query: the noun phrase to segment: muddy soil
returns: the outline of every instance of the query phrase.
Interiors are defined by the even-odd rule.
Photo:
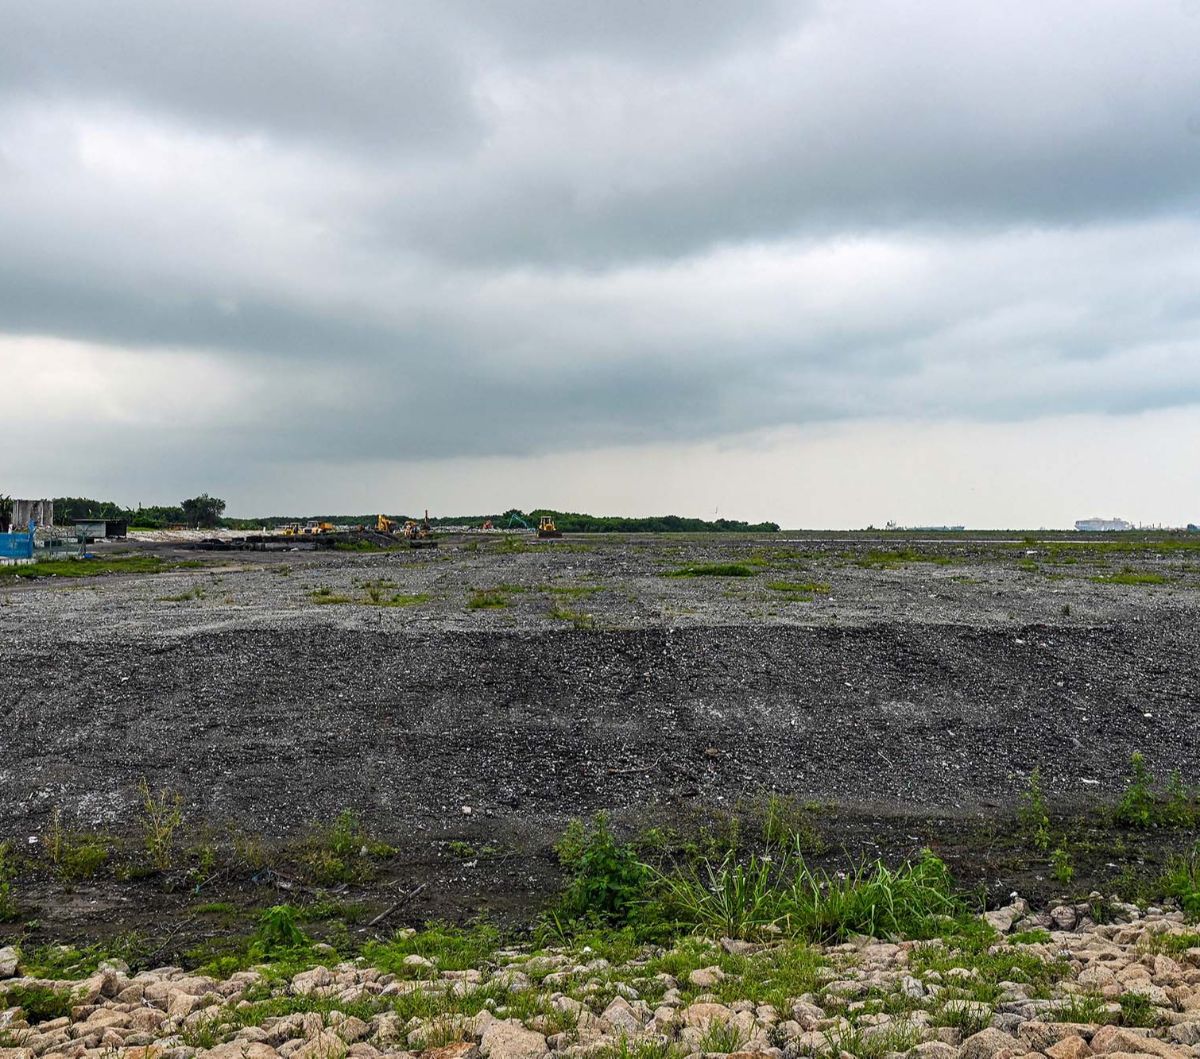
[[[1142,750],[1155,773],[1200,781],[1200,566],[1171,550],[1113,554],[1101,547],[948,539],[903,544],[843,539],[568,538],[560,543],[446,538],[436,552],[203,555],[162,542],[122,546],[190,565],[161,573],[0,583],[0,838],[28,854],[21,894],[39,938],[135,929],[180,939],[220,932],[186,909],[218,898],[248,909],[316,890],[291,864],[289,849],[347,808],[397,851],[337,895],[378,911],[402,903],[382,926],[437,915],[459,920],[481,910],[526,922],[561,881],[550,846],[570,818],[603,810],[631,832],[652,825],[685,829],[774,792],[822,806],[813,819],[831,858],[940,848],[965,883],[997,893],[1059,886],[1013,842],[1011,816],[1035,766],[1054,805],[1088,814],[1079,883],[1105,884],[1135,861],[1156,863],[1182,839],[1164,835],[1111,855],[1125,837],[1108,835],[1093,810],[1120,794],[1132,751]],[[110,869],[67,890],[38,864],[53,810],[71,827],[137,844],[141,778],[183,796],[182,848],[233,849],[233,835],[251,835],[270,852],[262,866],[232,861],[211,881],[184,864],[164,875],[118,879]],[[689,565],[745,563],[751,576],[664,577]],[[504,605],[477,607],[481,591]],[[1122,583],[1141,572],[1157,583]]]

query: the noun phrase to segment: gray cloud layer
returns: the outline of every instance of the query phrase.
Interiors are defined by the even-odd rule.
[[[387,449],[415,455],[535,451],[543,435],[577,446],[715,437],[758,427],[864,417],[1009,419],[1071,412],[1136,411],[1200,402],[1200,3],[956,3],[534,2],[87,2],[72,4],[0,4],[0,357],[4,334],[62,337],[164,361],[195,351],[243,381],[212,423],[209,458],[250,448],[280,459]]]

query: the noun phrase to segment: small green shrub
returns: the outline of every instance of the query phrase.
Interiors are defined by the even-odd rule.
[[[15,920],[20,916],[13,882],[16,872],[10,845],[6,842],[0,842],[0,922],[6,922]]]
[[[632,844],[619,842],[610,827],[606,816],[602,813],[595,815],[589,827],[579,820],[572,821],[556,847],[560,862],[569,874],[569,881],[558,903],[558,913],[570,920],[592,917],[616,924],[626,923],[645,899],[651,878],[651,870],[640,861]]]
[[[1046,852],[1050,845],[1050,821],[1048,807],[1042,790],[1040,765],[1030,774],[1025,791],[1022,796],[1018,813],[1018,820],[1022,830],[1034,847],[1041,852]]]
[[[138,790],[142,800],[142,820],[143,842],[155,868],[163,872],[171,867],[175,832],[182,821],[183,796],[164,787],[156,794],[150,788],[144,776],[140,781]]]
[[[261,915],[255,937],[255,940],[265,955],[308,946],[311,941],[296,924],[297,910],[289,905],[276,905],[264,911]]]
[[[1056,880],[1065,886],[1070,884],[1075,877],[1075,870],[1069,851],[1060,846],[1055,848],[1051,853],[1051,862],[1052,872]]]

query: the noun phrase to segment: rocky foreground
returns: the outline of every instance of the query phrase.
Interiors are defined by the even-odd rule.
[[[985,917],[998,934],[991,944],[964,944],[964,939],[892,943],[866,938],[833,947],[688,940],[673,950],[647,950],[624,962],[601,959],[592,950],[499,951],[481,967],[442,971],[437,960],[415,953],[403,957],[395,974],[359,961],[312,967],[288,978],[273,977],[270,968],[241,971],[221,980],[169,966],[132,974],[120,962],[109,962],[84,981],[53,981],[22,976],[18,952],[0,948],[0,1059],[332,1059],[419,1056],[429,1059],[541,1059],[559,1055],[651,1059],[719,1054],[787,1058],[806,1055],[913,1055],[936,1059],[1003,1059],[1021,1055],[1076,1059],[1090,1055],[1200,1058],[1200,938],[1178,913],[1119,906],[1117,923],[1094,924],[1087,905],[1065,906],[1035,917],[1020,902]],[[70,1012],[51,1018],[13,1005],[13,998],[66,997]]]

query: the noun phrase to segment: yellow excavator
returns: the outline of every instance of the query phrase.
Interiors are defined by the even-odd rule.
[[[391,534],[397,532],[400,528],[400,523],[396,520],[389,518],[382,514],[378,514],[376,520],[375,530],[379,533]]]
[[[411,519],[406,521],[403,528],[403,535],[409,542],[410,548],[437,548],[437,541],[432,538],[432,528],[430,523],[427,508],[423,518],[420,522]]]

